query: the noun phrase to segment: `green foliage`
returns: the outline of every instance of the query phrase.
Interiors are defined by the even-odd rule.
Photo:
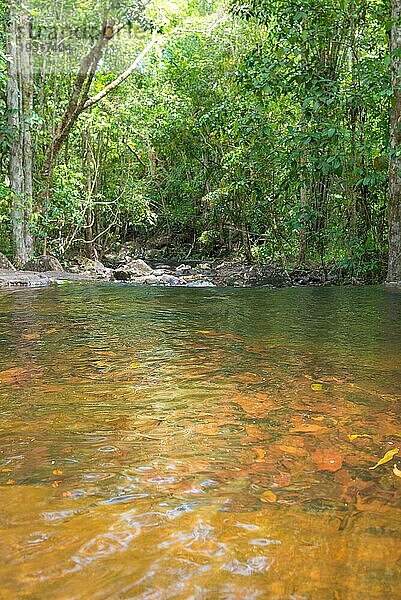
[[[110,43],[89,90],[95,94],[122,72],[143,48],[149,27],[164,34],[155,52],[143,62],[130,79],[88,113],[82,115],[58,159],[51,202],[45,213],[39,209],[42,187],[40,168],[45,148],[69,98],[78,63],[94,41],[104,17],[104,2],[32,0],[31,5],[36,34],[36,87],[35,108],[40,124],[35,127],[37,220],[36,235],[39,247],[45,237],[56,254],[83,251],[92,238],[91,247],[100,251],[126,241],[169,235],[202,256],[219,254],[239,255],[262,262],[337,264],[345,279],[360,278],[371,281],[380,278],[386,249],[386,218],[388,154],[389,65],[386,59],[388,7],[384,0],[261,0],[231,1],[229,14],[219,2],[154,0],[145,7],[139,2],[109,2],[109,13],[119,20],[130,20],[130,26]],[[61,22],[70,23],[58,52],[40,44],[42,34]],[[5,87],[5,61],[0,47],[0,93]],[[0,130],[0,146],[7,148],[7,134]]]

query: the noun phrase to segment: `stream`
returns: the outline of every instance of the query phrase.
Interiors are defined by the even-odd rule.
[[[333,287],[266,289],[136,287],[127,285],[63,285],[46,289],[1,291],[0,296],[0,534],[0,598],[91,600],[128,599],[154,600],[177,599],[369,600],[399,597],[401,586],[401,471],[401,417],[401,289],[381,287]],[[372,469],[385,454],[388,460]]]

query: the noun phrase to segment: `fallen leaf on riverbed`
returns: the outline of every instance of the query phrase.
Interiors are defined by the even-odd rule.
[[[266,453],[264,449],[260,447],[254,447],[253,450],[255,452],[256,456],[256,462],[263,462],[266,456]]]
[[[265,490],[267,491],[263,492],[260,498],[262,502],[273,503],[275,503],[277,500],[277,496],[270,490]]]
[[[233,375],[233,379],[236,381],[247,384],[248,383],[253,383],[255,384],[263,382],[263,378],[259,375],[255,373],[251,372],[246,372],[244,373],[240,373]]]
[[[320,383],[315,383],[311,384],[311,389],[315,391],[318,391],[323,390],[323,385]]]
[[[286,445],[284,444],[280,444],[276,446],[280,451],[286,453],[284,454],[288,454],[300,457],[307,456],[308,452],[304,449],[296,446]]]
[[[394,465],[393,467],[393,471],[394,475],[398,476],[396,477],[401,477],[401,470],[399,469],[398,469],[397,465]]]
[[[322,470],[334,472],[339,470],[342,466],[342,456],[337,450],[333,449],[320,449],[313,452],[312,456],[312,460],[319,470]]]
[[[59,469],[55,469],[52,471],[53,475],[62,475],[63,473],[63,471]]]
[[[304,424],[296,427],[292,430],[293,432],[304,433],[315,433],[325,431],[327,431],[327,428],[316,424]]]
[[[377,467],[390,461],[399,452],[399,448],[394,448],[394,449],[387,451],[383,457],[373,466],[369,467],[370,470],[376,469]]]
[[[14,367],[0,372],[0,384],[19,384],[28,380],[32,377],[33,374],[32,371],[27,368],[23,367]]]
[[[12,471],[12,469],[8,468],[3,468],[2,467],[1,472],[6,473],[8,473]]]
[[[40,338],[40,334],[38,333],[25,333],[27,334],[22,334],[22,338],[28,340],[33,341],[31,340],[36,340]]]
[[[140,364],[139,366],[139,363],[132,362],[131,364],[130,362],[129,368],[131,369],[135,369],[139,368]]]
[[[350,434],[347,436],[350,441],[352,441],[360,437],[364,437],[368,438],[371,437],[370,435],[366,434]]]
[[[253,417],[257,418],[261,418],[265,417],[268,412],[274,407],[274,403],[267,395],[260,393],[256,393],[251,395],[239,394],[233,397],[232,401],[241,406],[244,411]]]
[[[388,504],[384,504],[378,500],[374,500],[370,502],[366,499],[362,499],[359,493],[357,493],[356,496],[355,506],[358,511],[366,511],[374,513],[380,513],[392,510],[392,507]]]
[[[214,423],[205,423],[203,424],[199,424],[195,426],[195,431],[200,434],[214,436],[218,435],[219,431],[218,426]]]
[[[11,479],[9,479],[8,481],[7,479],[6,485],[13,485],[15,484],[15,480]]]
[[[204,335],[206,335],[215,334],[216,332],[209,330],[199,330],[196,332]]]

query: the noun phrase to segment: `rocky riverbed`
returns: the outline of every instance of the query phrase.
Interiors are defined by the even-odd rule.
[[[128,256],[122,257],[108,255],[102,262],[84,257],[77,258],[63,266],[53,256],[42,256],[28,262],[22,270],[16,270],[4,255],[0,255],[0,287],[41,287],[63,282],[94,282],[101,281],[135,285],[203,287],[225,286],[244,287],[264,286],[269,287],[279,287],[295,285],[325,285],[336,283],[335,273],[328,276],[321,270],[310,271],[300,269],[288,271],[278,265],[256,265],[225,261],[215,261],[207,262],[195,261],[190,264],[156,263],[150,264],[141,259],[132,259]]]

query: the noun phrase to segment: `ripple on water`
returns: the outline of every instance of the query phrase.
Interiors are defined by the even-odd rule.
[[[400,297],[381,289],[227,290],[225,304],[213,301],[217,292],[70,286],[51,290],[13,293],[0,308],[1,373],[11,368],[30,370],[18,380],[0,386],[0,404],[3,432],[0,442],[0,489],[2,493],[0,567],[0,596],[41,598],[167,600],[248,600],[270,598],[397,598],[401,582],[398,558],[401,517],[397,480],[390,464],[370,472],[369,467],[397,442],[399,431],[401,308]],[[320,457],[339,456],[337,470]]]
[[[83,567],[95,561],[106,558],[116,553],[125,551],[129,546],[133,539],[139,535],[140,530],[137,529],[133,531],[110,531],[99,535],[82,546],[72,558],[73,562]]]
[[[273,557],[259,556],[251,558],[244,562],[234,559],[228,563],[224,564],[222,567],[222,569],[230,572],[236,575],[249,576],[255,573],[262,573],[268,571],[273,565],[275,561]]]

